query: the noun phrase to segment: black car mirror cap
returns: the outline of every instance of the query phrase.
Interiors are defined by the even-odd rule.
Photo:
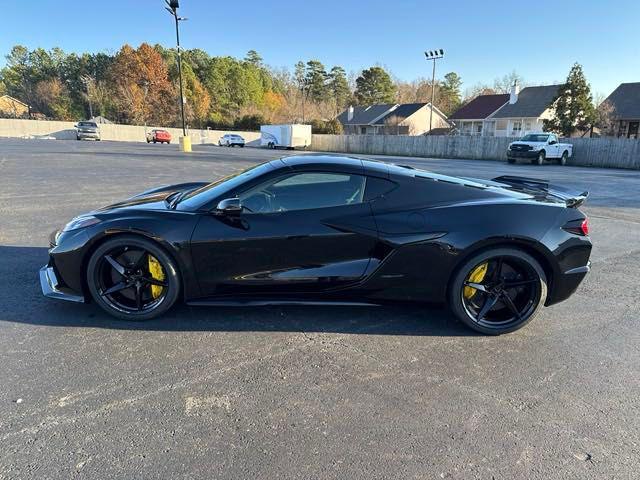
[[[236,197],[221,200],[218,204],[216,208],[217,212],[227,215],[239,215],[242,213],[243,209],[240,202],[240,199]]]

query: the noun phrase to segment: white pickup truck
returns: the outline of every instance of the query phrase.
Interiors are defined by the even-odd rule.
[[[572,155],[572,144],[564,143],[559,143],[557,136],[551,133],[531,133],[524,136],[518,141],[510,143],[507,152],[507,157],[508,163],[514,163],[518,159],[529,159],[532,164],[542,165],[547,160],[556,159],[560,165],[565,165],[567,161]]]

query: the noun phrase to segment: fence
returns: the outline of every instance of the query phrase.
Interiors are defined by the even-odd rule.
[[[440,158],[493,160],[506,160],[506,151],[509,143],[518,139],[499,137],[450,136],[343,135],[313,135],[312,148],[317,151],[378,155],[412,156]],[[573,157],[569,159],[568,164],[579,166],[589,166],[617,168],[640,169],[640,140],[613,138],[570,138],[561,141],[573,144]]]
[[[75,140],[76,136],[75,123],[71,122],[10,119],[0,119],[0,137],[50,137],[63,140]],[[101,140],[128,141],[137,141],[142,142],[146,141],[145,130],[149,131],[153,128],[162,128],[170,132],[173,139],[177,142],[178,137],[182,135],[182,129],[174,128],[112,124],[99,124]],[[220,137],[226,133],[236,133],[242,135],[248,145],[259,145],[260,132],[232,132],[217,130],[209,130],[189,129],[188,134],[191,138],[193,144],[216,143]]]

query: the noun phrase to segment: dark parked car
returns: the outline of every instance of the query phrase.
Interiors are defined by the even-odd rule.
[[[586,193],[574,193],[539,180],[504,176],[490,181],[443,176],[416,169],[367,160],[337,156],[294,156],[268,162],[214,183],[192,183],[161,187],[75,218],[52,237],[49,263],[40,272],[44,295],[81,302],[93,300],[111,314],[121,319],[146,320],[167,311],[178,299],[194,305],[252,305],[324,302],[370,304],[406,302],[448,303],[455,315],[471,328],[490,335],[514,331],[529,322],[543,307],[569,298],[589,271],[591,246],[586,217],[576,208],[586,199]]]

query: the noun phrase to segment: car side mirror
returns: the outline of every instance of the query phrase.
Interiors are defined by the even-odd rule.
[[[240,202],[240,198],[234,197],[236,198],[228,198],[220,201],[216,208],[217,212],[226,215],[232,216],[236,216],[241,214],[243,209]]]
[[[551,140],[549,143],[549,145],[553,145],[557,144],[557,141],[555,140]]]

